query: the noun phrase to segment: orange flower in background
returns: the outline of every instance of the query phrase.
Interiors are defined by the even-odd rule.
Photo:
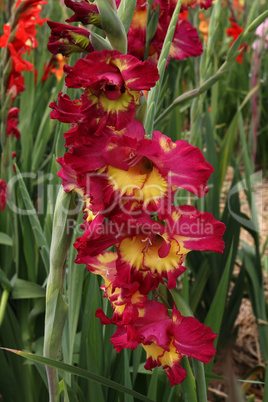
[[[233,6],[234,10],[238,12],[238,14],[241,14],[243,12],[244,4],[244,0],[233,0]]]
[[[210,19],[206,18],[206,16],[202,13],[200,11],[199,16],[200,21],[199,26],[199,28],[200,36],[203,40],[206,45],[207,43],[208,37],[209,23]]]
[[[55,75],[56,78],[58,82],[62,79],[64,73],[63,68],[66,63],[67,63],[67,59],[61,54],[57,54],[56,56],[53,55],[48,63],[45,63],[44,68],[44,73],[42,78],[42,82],[46,81],[50,76]]]

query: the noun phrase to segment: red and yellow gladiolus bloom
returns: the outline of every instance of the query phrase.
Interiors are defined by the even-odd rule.
[[[168,376],[171,386],[181,383],[185,378],[187,373],[179,364],[183,356],[187,356],[195,358],[207,364],[214,355],[216,351],[213,345],[214,340],[217,336],[210,328],[201,323],[193,317],[183,317],[174,305],[171,318],[166,307],[162,304],[156,301],[148,300],[145,306],[140,312],[139,317],[128,325],[118,327],[111,339],[115,349],[119,352],[125,348],[135,349],[140,343],[146,352],[147,356],[145,368],[151,370],[155,367],[162,366]]]
[[[122,197],[125,203],[128,200],[136,200],[138,204],[142,204],[144,209],[150,211],[160,211],[164,203],[168,202],[172,203],[176,191],[180,188],[187,190],[200,197],[208,192],[207,181],[213,170],[210,164],[205,161],[204,157],[198,148],[192,146],[185,141],[176,141],[175,143],[167,137],[159,132],[153,132],[153,140],[149,140],[145,138],[138,138],[139,134],[136,130],[136,138],[124,136],[115,136],[111,137],[103,151],[102,155],[107,165],[105,172],[108,180],[108,187],[103,191],[110,196],[107,198],[118,200]]]
[[[187,269],[182,265],[188,252],[192,250],[223,252],[224,244],[222,237],[225,229],[225,225],[215,220],[211,213],[201,212],[190,206],[182,206],[180,207],[172,207],[171,214],[161,215],[161,222],[154,220],[147,214],[141,212],[136,218],[128,214],[118,214],[105,221],[103,216],[99,214],[86,228],[84,235],[76,240],[75,246],[79,256],[96,256],[115,244],[118,254],[117,264],[120,268],[117,271],[118,280],[128,277],[132,273],[149,273],[160,282],[166,277],[168,281],[167,286],[173,289],[176,285],[176,279]]]
[[[93,52],[84,59],[79,59],[73,67],[65,66],[66,78],[66,85],[71,88],[84,88],[83,107],[87,112],[94,116],[94,114],[106,119],[106,125],[121,129],[125,127],[134,116],[136,106],[138,106],[140,97],[143,95],[142,90],[148,90],[154,86],[159,77],[158,70],[147,61],[143,62],[132,56],[128,55],[124,55],[117,51],[104,50],[101,52]]]
[[[83,193],[91,197],[91,202],[94,213],[100,212],[107,215],[107,209],[111,210],[116,208],[127,209],[130,201],[132,201],[132,208],[140,206],[147,211],[158,211],[165,210],[167,203],[172,204],[175,192],[180,188],[187,190],[200,197],[208,193],[207,181],[213,170],[212,166],[206,162],[200,150],[185,141],[179,140],[174,143],[167,137],[159,132],[153,132],[153,140],[144,138],[145,134],[144,127],[138,122],[134,120],[123,130],[116,131],[108,127],[102,130],[101,134],[93,132],[80,133],[81,121],[65,134],[66,145],[75,145],[58,161],[64,168],[69,166],[70,170],[76,172],[78,186],[83,187]],[[66,95],[59,99],[58,106],[54,104],[53,116],[57,115],[58,119],[67,122],[82,119],[83,114],[80,109],[80,102],[72,103]],[[61,104],[64,104],[64,111]]]
[[[118,256],[116,252],[109,251],[101,254],[95,257],[91,257],[87,255],[78,257],[76,261],[78,263],[86,263],[88,271],[101,276],[104,280],[104,285],[100,287],[104,292],[104,297],[108,297],[114,312],[111,319],[105,316],[101,309],[98,309],[96,314],[101,320],[102,324],[108,324],[112,323],[118,325],[124,325],[136,319],[139,315],[139,311],[144,308],[147,298],[147,293],[141,293],[140,290],[141,284],[136,280],[120,283],[121,286],[117,286],[119,283],[118,279],[116,282],[117,274],[116,263]]]

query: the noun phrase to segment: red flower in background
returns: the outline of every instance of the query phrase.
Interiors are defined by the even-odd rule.
[[[13,102],[19,93],[25,89],[24,84],[24,79],[20,72],[25,70],[30,71],[34,70],[33,64],[23,59],[22,57],[28,50],[28,52],[37,47],[38,43],[36,39],[36,25],[40,26],[49,19],[41,19],[40,14],[42,10],[40,6],[47,3],[47,1],[19,0],[15,5],[16,8],[20,7],[21,12],[17,23],[12,33],[9,25],[5,24],[3,28],[4,32],[0,39],[0,47],[7,47],[10,53],[9,57],[11,58],[12,62],[7,84],[7,93],[11,93],[11,102]],[[9,41],[11,37],[13,41]]]
[[[4,180],[0,179],[0,205],[1,211],[3,214],[6,204],[6,200],[8,192],[8,189],[7,184]]]
[[[7,118],[7,123],[6,130],[7,136],[9,136],[11,135],[19,140],[20,138],[20,133],[17,127],[18,122],[19,108],[14,107],[9,110]]]
[[[230,18],[229,19],[231,22],[231,28],[227,29],[226,31],[227,35],[232,37],[233,39],[231,43],[230,44],[230,48],[232,45],[243,31],[244,29],[241,27],[235,22]],[[239,48],[239,50],[242,49],[239,55],[236,59],[237,62],[241,64],[242,64],[243,60],[242,58],[246,45],[247,44],[241,44]]]
[[[61,55],[63,54],[56,54],[58,55],[53,55],[50,60],[49,63],[45,63],[44,68],[44,74],[43,72],[42,82],[46,81],[50,76],[55,75],[56,78],[58,82],[62,79],[64,73],[63,68],[66,63],[66,59]]]
[[[202,45],[196,29],[185,19],[188,6],[190,5],[194,7],[199,4],[197,1],[190,1],[191,5],[186,2],[179,17],[170,51],[169,58],[173,58],[180,60],[190,57],[195,57],[201,55],[203,51]],[[136,8],[128,34],[128,53],[134,55],[143,61],[144,56],[146,41],[147,8],[148,4],[142,0],[138,0]],[[176,5],[176,1],[172,2],[168,2],[165,0],[157,0],[153,2],[152,11],[155,12],[159,9],[159,18],[156,31],[150,43],[148,55],[148,59],[152,64],[156,65],[164,42],[165,37],[172,14]],[[211,6],[211,1],[205,1],[207,7]],[[118,7],[121,1],[117,1]]]

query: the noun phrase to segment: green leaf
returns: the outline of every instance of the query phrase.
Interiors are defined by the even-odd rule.
[[[91,32],[90,39],[91,43],[95,50],[95,51],[99,51],[104,50],[102,49],[112,50],[112,47],[108,41],[104,38],[98,34],[92,31]]]
[[[13,241],[11,237],[6,234],[2,232],[0,232],[0,244],[7,245],[7,246],[11,246],[13,245]]]
[[[205,324],[212,329],[214,333],[218,333],[220,330],[222,322],[225,306],[228,288],[229,282],[230,271],[232,264],[233,245],[232,244],[229,254],[227,262],[219,284],[218,286],[210,308],[206,317]],[[207,364],[206,369],[208,373],[212,370],[214,358]],[[214,342],[215,348],[217,345],[218,337]]]
[[[238,125],[239,115],[246,104],[250,99],[255,92],[259,89],[259,83],[248,93],[239,107],[224,137],[224,139],[221,145],[221,148],[219,156],[219,173],[220,171],[219,187],[221,188],[223,183],[226,172],[230,162],[233,151],[235,141],[236,137],[236,130]]]
[[[129,28],[131,24],[135,10],[137,2],[137,0],[122,0],[119,6],[118,11],[118,15],[119,15],[125,29],[126,33],[128,33]]]
[[[158,367],[155,367],[153,370],[152,375],[151,377],[148,391],[147,396],[152,399],[155,400],[157,399],[157,390],[158,378],[158,374],[159,370]]]
[[[181,384],[183,396],[183,400],[186,402],[205,402],[207,399],[205,401],[197,399],[196,386],[195,379],[192,372],[189,362],[186,356],[184,356],[181,361],[181,365],[186,371],[187,369],[187,375],[185,379]]]
[[[111,388],[116,390],[125,394],[131,395],[136,398],[142,401],[147,402],[153,402],[152,399],[145,396],[122,385],[98,375],[80,368],[63,363],[56,360],[47,358],[37,355],[30,353],[12,349],[6,348],[0,348],[9,351],[32,361],[61,370],[65,371],[74,375],[93,381]]]
[[[106,0],[96,0],[96,3],[99,10],[101,20],[101,24],[104,31],[105,31],[108,38],[113,48],[113,49],[117,50],[123,54],[127,54],[127,38],[125,29],[123,24],[115,11],[109,5]]]
[[[17,278],[16,278],[13,283],[13,287],[11,295],[13,299],[25,299],[40,298],[44,298],[45,296],[45,289],[39,285],[33,282],[31,282]]]
[[[160,78],[153,89],[149,92],[148,101],[148,108],[147,117],[145,125],[145,130],[147,135],[151,136],[152,134],[157,105],[165,71],[167,61],[177,22],[179,16],[182,0],[178,0],[169,25],[165,38],[159,59],[157,67],[159,72]]]
[[[130,351],[126,349],[125,348],[123,352],[124,354],[124,382],[125,386],[131,389],[132,389],[132,383],[129,368],[129,353]],[[134,402],[133,397],[129,395],[126,395],[124,399],[125,401],[126,402]],[[151,397],[150,395],[147,396]]]
[[[16,178],[18,182],[20,191],[26,210],[27,211],[23,211],[28,217],[30,221],[36,242],[40,251],[41,256],[45,266],[47,273],[49,270],[49,248],[40,223],[35,209],[33,206],[31,199],[26,186],[24,182],[23,178],[17,165],[15,164],[16,169],[17,173],[17,177]]]

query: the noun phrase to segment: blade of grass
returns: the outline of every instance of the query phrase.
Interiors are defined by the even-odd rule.
[[[147,402],[152,402],[152,399],[149,398],[120,384],[118,384],[113,381],[91,372],[85,370],[78,367],[69,365],[53,359],[45,358],[41,356],[35,355],[31,353],[21,351],[7,348],[1,348],[1,349],[9,351],[30,360],[34,362],[40,363],[54,368],[63,370],[72,374],[98,383],[114,389],[125,394],[130,395],[142,401]]]
[[[28,217],[31,224],[35,239],[37,244],[43,261],[48,274],[49,268],[49,248],[38,218],[34,207],[33,206],[31,199],[25,184],[23,178],[17,165],[15,163],[17,174],[16,178],[19,185],[20,192],[26,209],[28,213]]]
[[[176,26],[178,18],[180,11],[182,0],[178,0],[169,25],[165,38],[159,59],[157,67],[159,72],[160,78],[153,89],[149,93],[148,98],[147,111],[147,115],[145,125],[145,131],[148,136],[152,136],[153,127],[155,123],[154,122],[156,110],[158,102],[159,95],[162,84],[163,79],[167,61]]]
[[[12,246],[13,245],[13,241],[11,237],[6,234],[2,232],[0,234],[0,244],[8,246]]]
[[[228,289],[232,258],[233,244],[230,249],[228,259],[223,272],[221,279],[209,310],[205,320],[205,325],[209,326],[213,330],[214,334],[219,332],[222,324],[222,322],[227,294]],[[209,374],[212,370],[214,359],[214,357],[206,366],[206,370]],[[218,339],[218,337],[216,338],[214,344],[216,348]]]

